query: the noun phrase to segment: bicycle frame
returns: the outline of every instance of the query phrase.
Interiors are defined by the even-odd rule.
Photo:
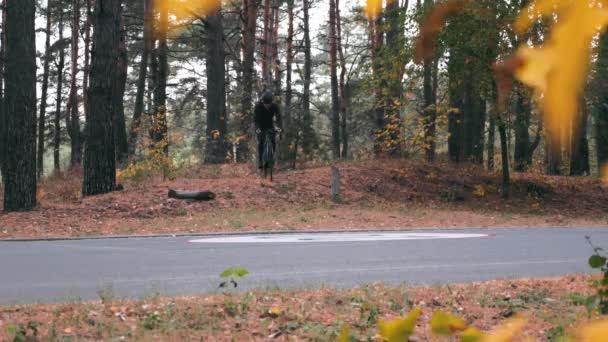
[[[266,130],[262,132],[263,145],[262,156],[262,167],[264,170],[264,175],[265,179],[270,173],[270,180],[273,181],[273,169],[275,161],[275,151],[272,142],[272,140],[276,134],[274,130]]]

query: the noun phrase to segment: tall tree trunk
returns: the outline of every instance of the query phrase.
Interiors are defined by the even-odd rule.
[[[385,139],[382,138],[385,128],[387,122],[385,118],[384,104],[382,92],[384,88],[381,75],[382,63],[381,57],[380,55],[383,43],[382,17],[378,15],[378,18],[370,18],[368,22],[369,37],[371,54],[372,71],[374,75],[374,86],[372,91],[375,99],[375,117],[376,139],[374,149],[376,155],[379,155],[384,149]]]
[[[4,170],[6,151],[6,136],[5,131],[7,123],[5,121],[4,99],[5,59],[6,35],[6,8],[7,0],[3,0],[1,5],[2,13],[2,22],[0,28],[0,76],[0,174],[4,174],[5,170]]]
[[[562,155],[562,146],[560,138],[547,133],[545,143],[545,173],[548,175],[561,175]]]
[[[248,138],[250,125],[253,121],[252,112],[252,100],[254,76],[255,71],[254,66],[254,57],[255,47],[257,11],[257,0],[243,0],[242,30],[243,40],[242,46],[243,54],[242,74],[243,92],[241,99],[240,136],[238,143],[237,156],[238,162],[244,162],[248,160],[249,156]]]
[[[431,60],[425,60],[423,67],[423,84],[424,102],[423,115],[424,131],[425,153],[427,161],[432,162],[435,158],[435,141],[436,119],[436,94],[434,86],[434,69],[436,64],[435,59]]]
[[[128,145],[126,127],[126,121],[124,109],[124,97],[126,86],[128,70],[128,63],[126,43],[126,28],[124,22],[124,18],[121,18],[121,30],[119,48],[118,73],[115,79],[117,91],[117,95],[114,100],[116,110],[114,119],[116,152],[116,159],[118,164],[123,165],[128,159]]]
[[[607,166],[608,160],[608,33],[604,33],[601,37],[599,47],[599,52],[596,64],[597,71],[594,90],[595,108],[596,115],[595,124],[596,147],[598,167]]]
[[[502,196],[505,198],[509,197],[510,191],[510,179],[509,158],[509,154],[507,140],[506,128],[506,124],[502,116],[497,116],[501,148],[502,172]]]
[[[463,112],[463,123],[461,160],[468,161],[479,164],[483,164],[485,118],[486,114],[485,101],[480,97],[479,80],[479,71],[467,70],[468,75],[464,81],[464,88],[465,92]]]
[[[424,137],[425,153],[427,161],[432,162],[435,158],[435,142],[436,120],[436,91],[434,86],[436,79],[436,69],[437,63],[435,58],[431,59],[425,59],[423,65],[423,86],[424,106],[422,114],[424,129]],[[424,0],[424,12],[429,11],[434,1],[432,0]],[[421,7],[420,0],[417,1],[417,8]]]
[[[487,151],[487,170],[493,171],[495,167],[495,144],[496,136],[495,138],[496,126],[496,120],[495,115],[490,115],[489,122],[488,136]]]
[[[117,96],[116,81],[107,75],[118,75],[119,46],[120,40],[121,0],[96,0],[95,6],[93,44],[94,48],[92,56],[89,94],[90,116],[86,126],[87,130],[84,159],[84,172],[83,195],[88,196],[106,193],[113,191],[115,187],[116,173],[116,164],[115,143],[113,121],[115,110],[115,97]]]
[[[385,130],[388,134],[391,144],[387,152],[392,156],[399,154],[402,146],[401,129],[401,111],[402,105],[401,101],[402,91],[402,81],[405,70],[405,65],[408,63],[403,52],[403,48],[406,44],[404,34],[404,15],[402,15],[402,10],[407,8],[409,1],[405,1],[402,8],[400,1],[386,1],[385,22],[384,27],[380,26],[379,32],[386,31],[386,42],[381,51],[382,75],[381,94],[384,94],[384,111],[387,118],[386,123],[390,123],[392,126],[386,126]]]
[[[167,42],[168,20],[168,6],[159,6],[159,27],[157,35],[158,43],[158,47],[156,50],[156,55],[158,62],[157,72],[155,77],[154,100],[154,111],[152,117],[152,125],[150,130],[152,141],[156,144],[156,148],[162,148],[166,156],[168,155],[169,145],[168,138],[167,115],[166,101],[167,97],[166,93],[168,72],[168,51]]]
[[[331,111],[332,155],[334,160],[340,159],[340,110],[338,84],[337,69],[337,48],[336,25],[336,7],[335,0],[329,0],[329,34],[330,56],[330,69],[331,91]]]
[[[35,35],[35,0],[30,0],[9,1],[6,8],[7,12],[6,33],[6,71],[5,75],[6,87],[5,91],[6,157],[5,173],[3,174],[4,188],[4,210],[8,212],[15,211],[27,211],[35,208],[37,187],[36,178],[36,58]]]
[[[71,151],[70,166],[74,167],[81,164],[82,158],[81,130],[80,126],[77,79],[78,71],[79,34],[80,8],[80,0],[72,0],[71,42],[71,73],[70,90],[68,104],[68,112],[66,115],[67,130],[71,141]]]
[[[57,174],[60,170],[60,156],[61,134],[61,117],[62,113],[63,89],[65,58],[65,50],[62,45],[59,52],[59,60],[57,66],[57,87],[56,104],[54,120],[54,135],[53,139],[54,143],[53,149],[54,171]],[[64,21],[64,12],[62,8],[60,8],[59,25],[58,24],[59,36],[59,41],[63,41]]]
[[[335,0],[336,5],[336,24],[337,44],[337,48],[339,55],[340,67],[341,68],[339,85],[340,101],[340,136],[342,145],[340,154],[340,158],[344,160],[348,159],[348,131],[347,127],[348,121],[348,116],[349,100],[348,100],[346,75],[347,71],[346,64],[346,60],[342,43],[342,30],[340,10],[340,4],[339,0]]]
[[[50,3],[47,7],[46,13],[45,52],[43,66],[43,76],[41,89],[42,91],[40,101],[40,111],[38,123],[38,137],[37,170],[37,175],[38,179],[42,179],[44,172],[44,161],[46,120],[46,114],[50,65],[50,59],[51,55],[50,46],[50,41],[52,25],[52,14]]]
[[[84,31],[85,31],[84,44],[84,70],[82,90],[83,94],[83,106],[85,114],[85,122],[87,122],[89,117],[88,92],[89,83],[90,67],[91,36],[92,14],[91,2],[95,0],[85,0],[86,8],[87,18],[85,22],[85,26]]]
[[[128,154],[130,158],[135,154],[137,146],[137,139],[140,134],[142,117],[144,110],[144,99],[146,82],[148,75],[148,65],[150,52],[152,48],[153,31],[153,17],[154,13],[153,4],[153,0],[145,0],[144,7],[144,29],[143,38],[144,46],[139,67],[139,72],[135,100],[134,111],[128,137]]]
[[[457,163],[461,161],[462,140],[463,120],[464,115],[462,111],[463,105],[463,88],[457,71],[460,63],[460,56],[454,53],[450,53],[450,60],[448,63],[448,69],[449,85],[448,90],[450,102],[450,110],[448,114],[448,153],[450,161]]]
[[[572,125],[571,155],[570,172],[570,176],[581,176],[590,174],[589,152],[589,148],[587,136],[588,112],[586,100],[583,98],[577,115],[574,119]]]
[[[302,103],[301,130],[301,145],[305,155],[310,155],[315,147],[315,141],[314,132],[312,127],[313,122],[310,107],[310,100],[311,96],[310,92],[312,72],[312,57],[311,50],[310,27],[309,0],[303,0],[303,24],[304,46],[304,73],[303,86]]]
[[[530,146],[530,136],[529,131],[530,123],[531,109],[529,101],[522,88],[517,94],[515,113],[514,134],[515,132],[514,159],[514,170],[517,172],[523,172],[527,170],[529,166],[528,161],[528,157]]]
[[[207,138],[205,162],[215,164],[224,162],[227,155],[226,145],[227,123],[225,83],[225,59],[222,15],[219,11],[208,17],[206,22],[207,36],[206,46],[207,48],[206,69],[207,73],[207,119],[206,138]]]
[[[284,142],[279,146],[282,150],[281,155],[287,157],[291,158],[293,150],[291,152],[296,127],[293,127],[292,112],[292,81],[293,61],[294,53],[293,49],[294,27],[294,0],[287,0],[287,5],[288,25],[286,41],[286,56],[285,73],[286,77],[285,90],[285,102],[283,114],[283,123],[285,130],[285,135]]]
[[[268,90],[271,86],[272,73],[271,69],[272,61],[272,55],[271,48],[272,50],[273,14],[272,8],[273,0],[264,0],[264,31],[262,47],[262,54],[261,58],[262,70],[263,90]]]
[[[280,97],[281,95],[281,73],[279,53],[279,35],[280,11],[279,0],[273,0],[273,21],[272,28],[273,26],[272,37],[272,55],[271,59],[273,67],[273,90],[275,96]]]

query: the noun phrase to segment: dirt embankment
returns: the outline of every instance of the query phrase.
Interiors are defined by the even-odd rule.
[[[608,193],[604,185],[596,178],[549,177],[527,174],[515,174],[509,199],[503,199],[500,190],[500,176],[473,165],[456,166],[446,163],[429,164],[418,161],[369,161],[338,164],[342,184],[341,203],[335,204],[330,201],[330,168],[326,166],[312,166],[300,170],[279,172],[272,183],[259,178],[250,167],[241,165],[208,166],[184,171],[174,180],[148,179],[138,182],[124,181],[124,191],[83,199],[80,195],[81,177],[78,172],[51,179],[40,185],[38,210],[27,213],[0,213],[0,238],[36,236],[71,236],[113,234],[136,234],[225,231],[286,230],[478,226],[544,226],[607,225]],[[218,195],[214,202],[197,202],[174,200],[167,197],[168,189],[211,190]]]

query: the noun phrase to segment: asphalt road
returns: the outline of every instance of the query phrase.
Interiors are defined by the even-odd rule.
[[[0,305],[40,302],[60,302],[95,299],[102,294],[116,298],[142,298],[153,294],[174,295],[214,292],[220,282],[219,273],[226,268],[238,266],[246,268],[252,273],[240,282],[240,288],[257,288],[276,287],[291,288],[318,286],[351,287],[379,281],[391,284],[428,285],[518,277],[541,277],[589,271],[587,260],[592,251],[584,236],[590,236],[595,244],[608,247],[608,229],[556,229],[475,229],[452,231],[446,233],[479,235],[450,236],[428,235],[447,231],[415,231],[394,235],[381,233],[340,235],[256,236],[233,240],[229,237],[193,242],[194,238],[145,238],[34,242],[0,242]]]

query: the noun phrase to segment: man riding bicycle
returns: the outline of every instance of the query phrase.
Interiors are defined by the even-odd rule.
[[[278,131],[280,133],[282,130],[282,118],[280,113],[279,106],[273,103],[273,94],[267,91],[261,96],[261,101],[256,104],[254,110],[254,122],[258,139],[258,166],[261,170],[263,167],[262,155],[264,146],[264,133],[268,131],[272,131],[272,142],[273,150],[276,150],[276,137],[274,133]],[[276,129],[274,122],[276,118]]]

